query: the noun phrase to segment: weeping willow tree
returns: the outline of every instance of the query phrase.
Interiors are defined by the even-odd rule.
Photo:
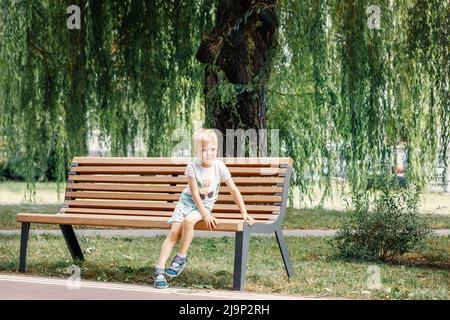
[[[84,0],[26,1],[4,0],[0,5],[0,125],[8,159],[24,159],[20,170],[33,191],[33,183],[54,166],[56,181],[64,181],[72,156],[88,154],[88,136],[98,129],[102,140],[110,143],[111,155],[133,155],[135,138],[144,136],[148,156],[168,156],[176,142],[171,140],[171,134],[177,127],[192,127],[191,115],[199,102],[204,105],[206,126],[223,129],[278,129],[280,133],[281,153],[294,158],[295,170],[293,184],[299,186],[303,194],[310,194],[311,184],[317,181],[328,196],[333,177],[341,173],[350,184],[354,193],[367,192],[382,171],[390,174],[397,155],[396,146],[403,144],[407,151],[407,178],[424,183],[438,160],[447,167],[450,129],[448,35],[449,13],[447,1],[429,0],[398,1],[382,0],[377,2],[380,14],[381,28],[369,28],[368,21],[374,13],[367,10],[373,3],[363,0],[245,0],[139,0],[105,1]],[[81,10],[81,30],[69,30],[66,26],[69,5],[77,5]]]
[[[119,156],[134,154],[134,141],[138,135],[143,136],[149,156],[169,156],[175,141],[171,141],[171,134],[176,127],[191,125],[190,114],[201,89],[202,68],[194,60],[201,33],[212,25],[212,0],[197,1],[193,4],[186,1],[144,0],[122,1],[61,0],[57,1],[22,1],[8,0],[1,3],[0,26],[1,43],[0,52],[0,107],[1,135],[4,140],[7,158],[22,160],[19,172],[25,177],[32,197],[35,181],[42,178],[50,167],[55,166],[56,178],[58,182],[64,181],[72,156],[88,154],[88,136],[95,130],[100,131],[100,140],[110,144],[111,154]],[[66,24],[68,18],[67,7],[74,5],[81,9],[81,29],[69,29]]]
[[[368,22],[370,1],[339,0],[323,1],[284,1],[281,5],[280,50],[274,63],[275,72],[270,83],[269,95],[268,126],[272,128],[280,128],[284,150],[295,159],[296,173],[293,178],[303,194],[308,194],[310,185],[316,181],[324,190],[324,196],[329,194],[332,176],[342,173],[351,185],[353,194],[362,193],[367,194],[377,177],[393,174],[391,170],[396,161],[396,146],[405,145],[407,157],[407,178],[423,185],[434,170],[438,153],[442,162],[448,168],[449,124],[448,37],[449,13],[447,1],[378,1],[381,17],[381,28],[369,28]]]
[[[277,26],[276,0],[268,0],[252,1],[226,0],[219,0],[216,12],[215,26],[213,30],[203,36],[197,54],[197,59],[206,65],[205,69],[204,84],[206,124],[221,131],[225,134],[226,129],[259,129],[264,128],[266,123],[268,70],[271,66],[270,53],[275,45],[274,37]]]

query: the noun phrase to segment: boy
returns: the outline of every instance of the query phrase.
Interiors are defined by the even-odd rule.
[[[182,272],[188,261],[186,254],[193,237],[194,225],[203,219],[210,230],[215,229],[218,221],[212,216],[211,212],[218,195],[221,181],[225,181],[235,202],[240,210],[243,219],[251,225],[255,223],[254,219],[248,215],[241,195],[231,177],[229,170],[223,162],[216,159],[218,147],[217,137],[214,131],[210,129],[198,129],[193,136],[195,159],[187,165],[185,173],[188,177],[188,185],[183,191],[172,215],[168,221],[172,226],[167,237],[162,245],[159,260],[155,267],[154,284],[155,288],[168,288],[167,278],[175,278]],[[180,249],[167,270],[165,270],[165,264],[170,255],[175,244],[180,238]]]

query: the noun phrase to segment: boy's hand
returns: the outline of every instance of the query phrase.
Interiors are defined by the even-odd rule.
[[[245,215],[243,215],[243,217],[244,221],[248,223],[251,226],[256,222],[254,218],[247,214]]]
[[[217,224],[217,219],[209,215],[205,217],[204,220],[209,230],[212,230],[216,228]]]

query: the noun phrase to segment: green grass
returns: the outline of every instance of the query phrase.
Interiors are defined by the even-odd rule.
[[[21,228],[21,223],[16,221],[16,214],[20,212],[23,213],[50,213],[50,214],[58,212],[61,206],[62,205],[56,204],[38,204],[34,205],[30,204],[0,204],[0,230],[4,230],[17,229]],[[32,224],[32,229],[43,229],[47,230],[54,229],[59,229],[59,225],[45,224]],[[128,229],[126,228],[100,227],[93,226],[80,226],[76,228],[89,229]]]
[[[319,209],[295,209],[289,208],[286,215],[284,226],[285,229],[336,229],[350,217],[348,212]],[[16,222],[16,214],[19,212],[56,213],[59,209],[61,205],[53,204],[41,204],[37,205],[25,204],[0,204],[0,229],[16,229],[20,228],[20,223]],[[450,215],[435,215],[425,214],[420,217],[427,222],[433,229],[450,229]],[[58,229],[58,225],[39,225],[35,224],[31,227],[41,229]],[[81,228],[93,228],[89,226],[84,226]]]
[[[342,223],[348,220],[349,214],[348,212],[343,211],[320,209],[298,209],[288,208],[287,211],[284,224],[284,228],[289,229],[335,229],[339,227]]]
[[[20,212],[50,213],[55,213],[59,211],[60,205],[52,204],[38,204],[34,205],[30,204],[13,204],[9,205],[3,204],[0,207],[0,229],[15,229],[20,228],[21,224],[18,222],[16,222],[16,214]],[[51,229],[60,228],[56,225],[34,225],[33,228],[47,229]]]
[[[8,190],[21,193],[25,191],[26,187],[26,182],[20,181],[7,180],[5,181],[0,181],[0,190],[4,191]],[[37,191],[54,192],[56,192],[56,183],[54,182],[38,182],[36,183],[37,189]],[[63,182],[63,186],[65,185]]]
[[[286,242],[288,246],[296,276],[288,282],[275,238],[252,237],[250,242],[249,268],[246,280],[246,290],[256,292],[289,294],[311,296],[325,296],[364,299],[449,299],[450,277],[450,237],[431,238],[421,250],[407,255],[392,263],[379,263],[382,287],[378,290],[369,290],[367,286],[368,267],[375,263],[361,262],[348,262],[336,258],[327,238],[307,238],[287,237]],[[147,238],[117,238],[84,237],[79,240],[85,254],[86,260],[81,267],[81,279],[101,281],[111,281],[152,285],[153,266],[158,257],[163,237]],[[194,238],[189,254],[191,263],[179,278],[170,282],[174,287],[222,289],[230,290],[232,285],[234,242],[233,238],[223,237],[221,238]],[[58,236],[31,236],[28,249],[27,273],[37,275],[68,278],[67,268],[73,263],[62,237]],[[17,272],[20,236],[0,236],[0,272]]]
[[[20,227],[19,223],[15,222],[15,215],[19,212],[32,212],[55,213],[59,210],[62,200],[57,200],[56,187],[56,183],[52,182],[41,182],[37,183],[37,204],[28,204],[23,202],[23,198],[26,185],[24,182],[8,181],[0,182],[0,229],[15,229]],[[337,229],[341,224],[347,220],[349,215],[348,211],[328,209],[297,209],[289,208],[287,212],[284,227],[286,229]],[[432,228],[437,229],[450,229],[450,214],[424,214],[428,212],[442,213],[449,212],[450,204],[450,196],[448,195],[433,193],[425,193],[427,207],[423,209],[422,219],[429,223]],[[48,229],[56,229],[58,226],[50,225],[34,225],[33,228]],[[64,192],[59,196],[64,197]]]
[[[25,182],[11,181],[0,181],[0,203],[5,204],[19,204],[23,202],[28,202],[29,199],[25,199],[26,184]],[[60,202],[64,199],[65,183],[61,185],[62,189],[59,195],[61,199],[58,199],[57,186],[55,182],[37,182],[36,185],[36,203],[56,204]]]
[[[284,227],[286,229],[338,229],[344,222],[348,221],[350,214],[348,211],[344,211],[321,209],[298,209],[288,208],[285,220]],[[429,224],[432,229],[450,229],[450,215],[424,214],[419,217]]]

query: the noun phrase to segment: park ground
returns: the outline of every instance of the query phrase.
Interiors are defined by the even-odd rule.
[[[296,275],[293,279],[287,280],[278,247],[273,237],[252,237],[250,241],[249,266],[246,281],[246,291],[256,293],[324,297],[337,297],[357,299],[449,299],[450,281],[450,236],[432,237],[421,247],[410,253],[389,262],[346,261],[337,257],[331,243],[331,237],[301,237],[287,236],[286,240]],[[96,237],[80,237],[80,243],[85,253],[86,261],[80,265],[82,279],[103,282],[114,282],[152,286],[152,266],[157,257],[164,236],[134,238],[130,237]],[[195,237],[190,252],[190,267],[171,285],[176,288],[231,290],[234,243],[233,237],[225,236],[216,238]],[[28,275],[64,278],[71,276],[66,269],[73,264],[62,236],[43,234],[30,236],[28,252]],[[0,185],[0,229],[16,229],[21,226],[14,220],[16,212],[56,212],[60,206],[53,183],[38,184],[38,204],[23,204],[24,184],[8,182]],[[319,209],[315,208],[289,209],[285,225],[285,229],[335,229],[348,218],[348,212],[338,207]],[[15,274],[17,270],[20,237],[16,235],[0,235],[0,273]],[[434,229],[450,229],[450,214],[444,213],[450,205],[450,194],[430,194],[428,199],[436,202],[427,208],[438,208],[432,212],[425,210],[423,217]],[[377,288],[370,287],[367,280],[370,270],[379,272],[380,284]],[[47,229],[47,225],[32,225],[33,229]]]

